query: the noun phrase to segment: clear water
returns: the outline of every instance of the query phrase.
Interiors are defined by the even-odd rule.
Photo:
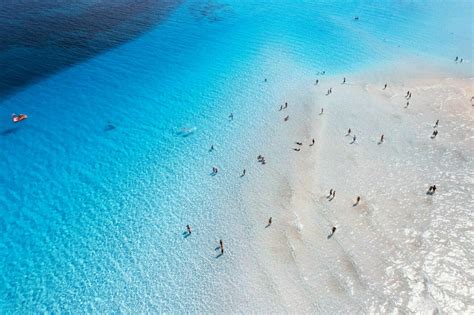
[[[246,217],[242,204],[240,172],[258,153],[253,150],[264,138],[265,113],[274,108],[303,80],[312,80],[317,72],[324,70],[329,74],[344,73],[377,63],[415,54],[438,59],[451,59],[458,55],[472,58],[472,4],[468,2],[394,2],[275,1],[263,4],[259,1],[189,1],[166,9],[165,17],[117,44],[104,45],[102,41],[116,41],[112,33],[96,33],[104,48],[72,62],[46,65],[48,76],[37,76],[20,87],[11,88],[10,80],[17,73],[3,74],[0,86],[4,91],[0,106],[0,218],[0,313],[58,312],[234,311],[249,301],[245,289],[258,286],[241,274],[248,267],[237,264],[237,256],[245,253],[249,238]],[[40,49],[23,45],[21,36],[14,40],[14,46],[2,47],[0,57],[2,69],[18,51]],[[263,292],[244,308],[264,309],[266,302],[273,301],[275,311],[282,310],[271,292]],[[69,51],[53,45],[45,55],[58,53],[58,58],[42,59],[44,51],[25,55],[38,57],[33,63],[56,63]],[[0,5],[0,25],[37,17],[8,11]],[[224,238],[230,249],[228,254],[216,261],[214,249],[220,237]],[[13,125],[9,119],[12,112],[28,114],[29,120]],[[183,238],[184,226],[190,222],[195,228],[192,237]],[[31,14],[54,14],[57,8],[48,6]],[[16,59],[20,70],[29,67],[31,60]],[[216,177],[209,176],[212,166],[218,166],[222,172]],[[74,15],[77,7],[61,7],[66,14]],[[230,123],[227,117],[232,111],[236,119]],[[214,152],[207,152],[212,144],[217,148]],[[131,23],[119,27],[137,27]]]

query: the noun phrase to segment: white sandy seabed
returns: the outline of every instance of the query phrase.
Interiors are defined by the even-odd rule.
[[[246,176],[253,183],[242,188],[243,208],[250,221],[263,223],[249,230],[249,235],[254,241],[249,245],[248,256],[238,257],[249,281],[243,288],[249,304],[241,309],[252,311],[251,304],[262,305],[261,299],[268,299],[266,311],[280,312],[345,313],[418,313],[431,314],[474,313],[473,223],[474,161],[474,109],[470,99],[474,95],[472,74],[454,70],[456,63],[444,67],[424,65],[419,61],[348,75],[346,84],[341,84],[342,77],[319,76],[320,84],[315,86],[313,81],[299,88],[293,97],[288,95],[289,108],[271,114],[274,126],[269,126],[275,140],[263,142],[261,152],[269,162]],[[427,191],[430,185],[438,186],[435,195],[428,195]],[[336,197],[330,202],[327,197],[331,188],[336,190]],[[332,238],[327,238],[333,225],[338,229]],[[271,215],[274,221],[271,227],[263,227]],[[408,105],[405,96],[408,90],[413,94]],[[440,131],[436,138],[430,138],[434,130]],[[316,143],[312,148],[308,145],[314,136]],[[324,95],[331,86],[333,91],[331,95]],[[357,195],[362,201],[354,206]],[[286,114],[290,116],[287,122],[282,121]],[[356,142],[351,144],[353,135],[357,136]],[[345,136],[350,127],[352,136]],[[439,125],[435,130],[434,125],[439,118]],[[384,143],[378,143],[383,133]]]

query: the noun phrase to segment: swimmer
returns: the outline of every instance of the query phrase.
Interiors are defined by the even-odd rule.
[[[246,169],[243,169],[243,173],[242,173],[241,177],[245,176],[246,172]]]
[[[352,143],[355,143],[357,138],[354,134]]]
[[[319,81],[318,78],[315,83],[315,85],[318,85]]]
[[[281,105],[279,111],[282,111],[283,107],[283,105]]]
[[[301,146],[302,144],[302,142],[295,142],[296,144]]]
[[[322,107],[319,115],[322,115],[324,111],[324,107],[323,109]]]
[[[233,113],[229,113],[231,114],[228,116],[230,120],[233,120],[234,116],[233,117]]]
[[[268,221],[268,225],[266,226],[270,226],[272,223],[272,217],[270,217]]]
[[[435,122],[435,126],[434,124],[433,128],[437,128],[439,123],[439,119]]]
[[[285,109],[288,107],[288,103],[286,101],[285,103],[285,106],[282,108]]]
[[[289,117],[289,115],[285,117],[284,120],[285,122],[288,121]]]
[[[350,135],[351,133],[351,128],[349,128],[347,133],[346,136]]]
[[[345,84],[346,82],[346,78],[344,76],[342,84]]]
[[[302,149],[299,148],[293,148],[293,150],[298,152]]]
[[[408,100],[405,107],[406,109],[409,105],[409,101]]]
[[[315,144],[315,140],[313,137],[311,144],[309,144],[309,146],[313,146]]]
[[[454,61],[457,62],[459,58],[458,57],[457,55]]]
[[[387,88],[388,84],[386,83],[384,86],[383,90],[385,90]]]

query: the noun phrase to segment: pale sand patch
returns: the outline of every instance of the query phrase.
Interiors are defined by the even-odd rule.
[[[458,236],[472,229],[472,211],[474,184],[474,117],[470,99],[474,94],[472,75],[414,62],[348,75],[346,84],[341,85],[342,78],[319,77],[321,82],[317,87],[311,82],[301,87],[303,96],[294,95],[300,104],[296,107],[292,98],[286,111],[276,114],[274,141],[262,143],[262,152],[268,160],[251,179],[253,184],[243,187],[243,207],[255,216],[249,220],[262,223],[255,227],[253,247],[259,249],[257,273],[263,275],[289,312],[343,313],[416,312],[474,312],[473,306],[469,302],[474,282],[466,270],[472,270],[473,248],[470,238]],[[435,183],[438,188],[434,196],[426,195],[427,187]],[[326,198],[330,188],[336,189],[336,197],[331,202]],[[437,118],[439,134],[434,140],[430,138]],[[349,127],[358,140],[350,145],[351,137],[345,135]],[[331,226],[338,226],[334,237],[327,239]],[[412,92],[409,106],[405,109],[407,89]],[[302,141],[301,152],[295,152],[291,148],[300,148],[294,141]],[[272,227],[264,228],[270,215],[273,219]],[[308,147],[313,136],[316,140],[316,146]],[[358,195],[362,198],[359,205],[353,206]],[[334,92],[328,96],[324,95],[331,86]],[[384,143],[378,144],[381,134],[385,135]],[[291,117],[287,123],[282,120],[288,113]],[[442,259],[451,256],[455,258],[448,262]],[[325,114],[318,114],[323,106]]]

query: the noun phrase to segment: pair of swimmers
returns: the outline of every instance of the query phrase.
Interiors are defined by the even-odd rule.
[[[334,199],[335,197],[336,191],[332,189],[330,189],[329,196],[325,197],[328,198],[330,200]]]
[[[279,111],[283,111],[282,110],[287,108],[288,107],[288,103],[286,102],[285,101],[285,105],[281,105]]]
[[[428,194],[434,194],[437,188],[436,189],[436,185],[432,185],[434,186],[430,186],[428,192]]]

